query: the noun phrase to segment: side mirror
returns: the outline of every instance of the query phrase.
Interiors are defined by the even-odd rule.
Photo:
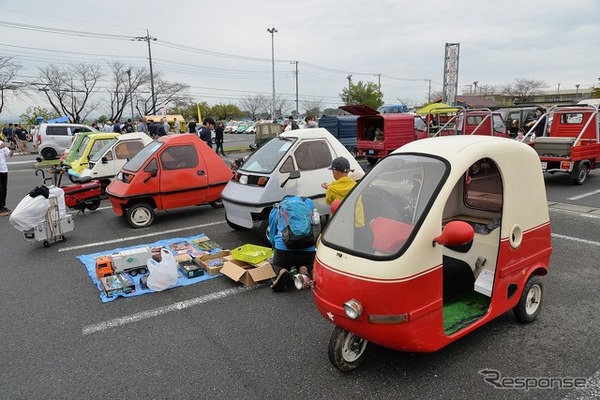
[[[143,183],[145,183],[152,178],[156,177],[158,173],[158,169],[156,165],[153,165],[151,164],[143,171],[148,172],[151,174],[145,179],[144,179]]]
[[[290,179],[297,179],[301,177],[300,171],[298,170],[294,170],[292,171],[291,171],[288,177],[280,184],[280,188],[283,188]]]
[[[466,244],[473,240],[474,236],[474,230],[471,225],[463,221],[451,221],[445,225],[441,235],[433,239],[433,245],[437,244],[449,246],[458,246]]]
[[[102,164],[107,164],[108,162],[107,156],[106,158],[105,156],[101,158]]]

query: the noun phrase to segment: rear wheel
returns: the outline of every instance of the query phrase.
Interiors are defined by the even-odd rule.
[[[259,237],[262,242],[267,246],[270,247],[272,246],[269,235],[270,235],[269,220],[267,217],[266,219],[262,220],[262,221],[258,229],[259,229]]]
[[[521,296],[518,304],[513,308],[513,312],[518,322],[527,323],[534,321],[540,313],[544,294],[544,289],[541,278],[537,275],[533,275],[528,279]]]
[[[126,211],[126,218],[131,227],[136,228],[141,228],[149,226],[153,221],[155,215],[154,210],[151,206],[146,203],[136,203],[129,207]]]
[[[86,207],[87,209],[92,211],[97,209],[100,205],[101,202],[100,199],[96,199],[98,200],[93,200],[87,203]]]
[[[375,157],[367,157],[367,160],[370,165],[375,165],[378,161],[379,159]]]
[[[46,160],[52,160],[56,158],[57,157],[57,153],[54,149],[50,148],[44,148],[41,152],[42,157]]]
[[[576,184],[579,185],[583,184],[587,177],[589,170],[589,168],[587,164],[582,164],[578,169],[577,174],[576,172],[576,177],[571,180]]]
[[[336,326],[330,337],[328,348],[328,354],[330,362],[335,366],[342,371],[350,371],[356,368],[364,362],[366,349],[368,344],[367,340],[363,339],[358,336],[339,327]]]

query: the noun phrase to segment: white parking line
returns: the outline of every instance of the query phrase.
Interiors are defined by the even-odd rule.
[[[600,242],[593,241],[574,237],[567,236],[559,234],[554,233],[550,235],[554,238],[558,238],[561,239],[574,241],[580,243],[586,244],[594,246],[600,246]]]
[[[579,195],[567,198],[567,200],[576,200],[594,195],[600,193],[600,189],[598,190],[597,190]]]
[[[146,234],[114,239],[100,242],[89,243],[81,245],[76,246],[72,246],[59,249],[58,248],[58,252],[63,252],[81,249],[84,248],[99,246],[107,244],[126,242],[129,241],[166,234],[207,227],[222,224],[226,222],[224,221],[217,222],[185,227],[162,231],[155,232]]]
[[[244,286],[228,289],[180,302],[174,303],[170,305],[149,310],[91,325],[86,326],[82,328],[82,334],[86,335],[99,332],[158,316],[174,311],[182,310],[193,306],[209,302],[259,287],[263,287],[265,284],[260,284],[249,287]]]

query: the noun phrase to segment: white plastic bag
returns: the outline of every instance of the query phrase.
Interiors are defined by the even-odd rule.
[[[18,230],[22,232],[34,228],[45,221],[45,216],[49,206],[49,200],[41,195],[39,196],[33,197],[26,195],[19,203],[10,215],[9,220],[10,224],[14,226]]]
[[[155,262],[152,258],[147,261],[147,266],[150,273],[147,279],[147,287],[155,291],[162,291],[176,284],[178,277],[177,263],[176,262],[173,255],[167,250],[163,248],[161,251],[161,262]]]

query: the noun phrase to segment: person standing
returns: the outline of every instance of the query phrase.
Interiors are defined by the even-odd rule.
[[[12,211],[6,207],[7,190],[8,176],[8,168],[6,160],[7,157],[12,157],[13,153],[13,150],[7,147],[5,143],[0,141],[0,216],[6,216],[10,215]]]
[[[145,119],[143,117],[139,119],[137,125],[137,131],[139,132],[143,132],[147,134],[149,133],[148,130],[148,126]]]
[[[545,117],[546,110],[542,107],[537,107],[535,111],[536,117],[537,118],[524,125],[525,127],[530,129],[537,122],[533,133],[534,133],[536,138],[545,136],[546,122],[546,115]]]
[[[174,127],[174,132],[175,134],[179,134],[181,133],[180,122],[176,119],[178,118],[174,118],[174,123],[173,121]]]
[[[198,132],[199,137],[212,149],[212,131],[215,127],[215,121],[211,117],[207,117],[203,119],[203,124],[200,128]]]
[[[215,150],[218,155],[219,153],[219,149],[221,149],[220,155],[225,156],[227,155],[224,152],[223,143],[224,145],[224,129],[223,124],[222,122],[218,122],[216,127],[215,130],[215,138],[216,148]]]
[[[119,120],[117,118],[114,122],[113,127],[113,132],[117,133],[121,133],[121,125]]]
[[[313,115],[307,115],[305,119],[305,128],[316,128],[318,127],[318,123],[315,116]]]
[[[162,120],[162,124],[165,132],[166,132],[167,135],[169,131],[170,133],[170,126],[168,122],[166,117],[165,116]]]
[[[191,119],[187,126],[188,130],[188,133],[192,133],[196,134],[197,124],[195,119],[193,118],[191,118]]]

